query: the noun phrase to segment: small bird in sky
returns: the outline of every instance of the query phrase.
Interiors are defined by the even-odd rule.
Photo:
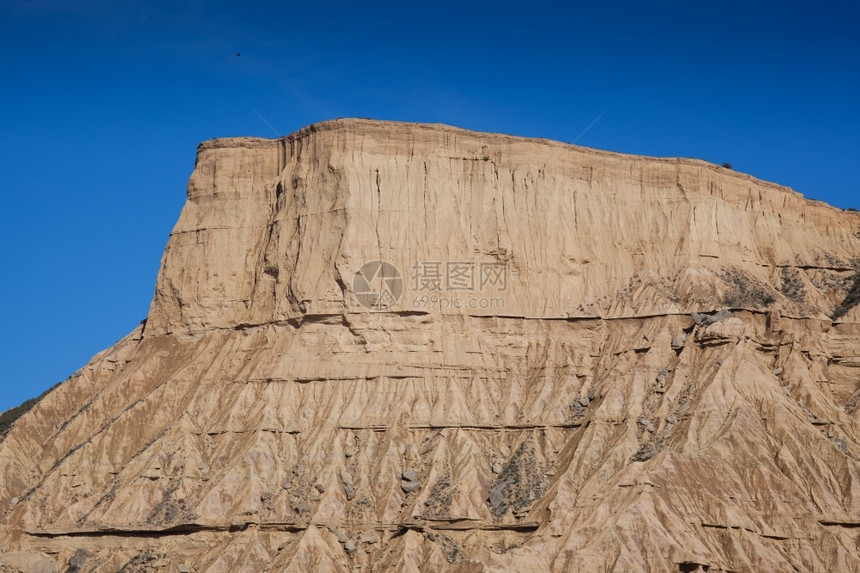
[[[236,55],[237,57],[241,56],[241,52],[237,52]]]

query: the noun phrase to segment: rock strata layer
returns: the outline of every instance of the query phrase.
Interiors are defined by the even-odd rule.
[[[697,160],[627,156],[541,140],[465,131],[445,126],[340,119],[310,126],[282,139],[218,139],[201,144],[182,214],[167,243],[148,319],[46,396],[0,439],[0,571],[452,571],[860,571],[860,215],[806,199],[792,190]]]

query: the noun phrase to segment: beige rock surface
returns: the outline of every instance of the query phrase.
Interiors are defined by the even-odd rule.
[[[697,571],[860,571],[860,306],[860,215],[806,199],[792,190],[696,160],[627,156],[557,143],[429,125],[340,119],[313,125],[281,140],[238,138],[201,143],[185,207],[169,239],[148,320],[53,391],[0,438],[0,570],[161,571]],[[373,310],[356,275],[366,263],[380,260],[399,270],[402,281],[371,281],[372,291],[391,286],[399,298]]]

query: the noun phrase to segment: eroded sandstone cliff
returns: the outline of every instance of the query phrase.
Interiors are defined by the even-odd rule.
[[[697,571],[860,571],[860,263],[860,215],[808,200],[788,189],[697,160],[627,156],[550,142],[429,125],[339,119],[311,126],[280,140],[237,138],[201,143],[184,209],[166,247],[148,320],[37,403],[0,441],[0,570],[139,571]]]

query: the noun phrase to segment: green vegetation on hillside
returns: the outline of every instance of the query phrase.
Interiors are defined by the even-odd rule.
[[[853,279],[854,282],[846,297],[842,302],[835,310],[832,319],[835,320],[843,316],[856,305],[860,304],[860,270],[855,275]]]
[[[23,403],[0,414],[0,438],[4,437],[16,420],[25,414],[30,410],[46,395],[60,384],[59,382],[35,398],[28,399]]]

